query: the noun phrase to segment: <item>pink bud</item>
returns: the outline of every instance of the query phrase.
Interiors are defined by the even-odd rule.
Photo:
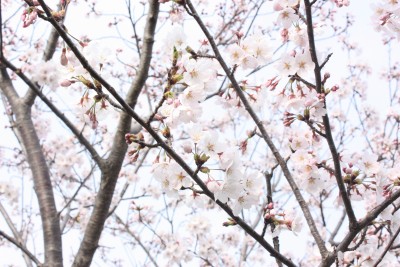
[[[21,18],[23,21],[23,27],[25,28],[34,23],[36,20],[38,13],[37,15],[37,10],[34,8],[29,8],[25,10],[24,10],[22,15]]]
[[[354,164],[350,162],[349,164],[348,164],[351,169],[354,165]]]
[[[69,80],[65,79],[67,80],[64,80],[60,82],[60,86],[64,87],[68,87],[74,83],[73,81]]]
[[[335,91],[339,90],[339,86],[338,85],[334,85],[331,89],[331,91],[335,92]]]
[[[283,42],[287,42],[289,39],[289,34],[288,30],[284,28],[284,29],[281,30],[280,34],[282,38]]]
[[[243,32],[237,32],[239,31],[235,32],[235,34],[239,40],[244,36]]]
[[[305,106],[308,107],[312,106],[312,105],[314,101],[311,99],[307,99],[305,102]]]
[[[161,115],[157,114],[154,116],[154,119],[159,121],[163,121],[163,117]]]
[[[183,145],[183,149],[185,153],[191,153],[192,151],[192,147],[190,143],[188,143],[190,142],[186,143]]]
[[[81,47],[85,47],[88,46],[88,42],[86,42],[80,41],[79,43]]]
[[[283,10],[283,8],[279,3],[279,1],[276,1],[273,5],[273,7],[274,11],[278,11]]]
[[[60,60],[60,64],[63,66],[67,66],[68,64],[68,59],[66,55],[66,48],[63,48],[62,51]]]

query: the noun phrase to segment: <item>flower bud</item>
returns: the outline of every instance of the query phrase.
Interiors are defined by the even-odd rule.
[[[164,137],[168,139],[171,138],[171,134],[170,129],[167,125],[161,132]]]
[[[94,83],[94,87],[95,86],[97,90],[101,91],[102,87],[101,83],[95,79],[93,78],[92,78]]]
[[[194,159],[197,166],[201,166],[202,165],[206,162],[207,162],[210,157],[210,156],[205,155],[207,154],[202,153],[201,155],[197,154],[194,155]]]
[[[68,87],[74,83],[75,81],[65,79],[65,80],[62,81],[58,84],[63,87]]]
[[[66,55],[66,48],[63,48],[62,51],[60,59],[60,64],[63,66],[67,66],[68,64],[68,59]]]
[[[52,15],[55,20],[57,21],[61,21],[65,16],[65,11],[63,8],[62,10],[56,11],[52,11]]]
[[[191,142],[186,142],[188,143],[183,144],[183,149],[185,153],[191,153],[192,151],[192,147],[190,143]]]
[[[200,170],[200,172],[207,174],[210,173],[210,169],[207,167],[201,167]]]
[[[80,75],[76,77],[77,80],[81,82],[87,87],[91,89],[95,89],[95,87],[91,81],[87,80],[84,76]]]
[[[237,223],[234,219],[230,218],[227,219],[229,220],[225,222],[224,221],[223,226],[227,227],[229,226],[233,226],[237,225]]]

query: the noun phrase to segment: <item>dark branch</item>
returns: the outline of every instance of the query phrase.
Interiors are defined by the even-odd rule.
[[[22,244],[16,240],[12,237],[8,235],[4,232],[0,230],[0,236],[2,236],[10,242],[14,244],[14,245],[20,249],[39,267],[43,266],[41,262],[25,247],[26,246]]]

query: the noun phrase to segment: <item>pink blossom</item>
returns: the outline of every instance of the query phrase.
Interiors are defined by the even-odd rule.
[[[339,7],[348,6],[350,5],[350,1],[348,0],[334,0],[335,4]]]
[[[21,19],[23,22],[23,27],[25,28],[32,24],[36,21],[38,15],[37,10],[38,9],[34,8],[28,7],[30,8],[25,9],[22,14]]]

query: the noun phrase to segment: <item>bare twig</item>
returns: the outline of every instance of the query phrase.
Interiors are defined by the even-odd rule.
[[[18,230],[16,228],[15,224],[13,223],[6,210],[0,200],[0,212],[4,218],[9,228],[10,228],[15,239],[20,244],[25,245],[26,241],[27,240],[23,240],[22,236]],[[28,267],[30,267],[32,266],[31,259],[27,254],[23,254],[24,256],[25,263],[26,263]]]
[[[382,253],[379,258],[375,263],[373,266],[373,267],[377,267],[382,260],[393,244],[395,240],[400,233],[400,226],[392,237]]]
[[[269,173],[265,173],[266,182],[267,186],[267,198],[268,204],[273,203],[273,199],[272,194],[273,193],[272,189],[272,185],[271,181],[273,176],[273,173],[274,169],[279,165],[275,165]],[[277,236],[273,238],[274,249],[275,248],[278,252],[280,248],[280,246],[279,237]],[[283,267],[282,262],[281,262],[277,259],[276,258],[276,262],[279,267]],[[271,230],[273,231],[275,230],[275,226],[274,224],[270,224]]]
[[[328,242],[333,245],[334,243],[334,239],[338,233],[340,229],[343,224],[344,220],[346,217],[346,212],[347,211],[343,210],[342,215],[338,221],[338,222],[335,228],[331,234]]]
[[[129,226],[125,223],[123,221],[118,215],[114,215],[118,223],[122,225],[127,233],[135,239],[135,240],[143,250],[149,258],[155,267],[158,267],[157,261],[155,260],[147,247],[142,243],[140,239],[135,233],[130,230]]]
[[[330,58],[333,54],[334,53],[332,53],[328,54],[328,55],[324,61],[320,66],[320,69],[322,69],[329,60]]]
[[[4,232],[0,230],[0,236],[2,236],[6,239],[24,252],[38,267],[42,267],[43,265],[24,245],[15,239],[8,235]]]

